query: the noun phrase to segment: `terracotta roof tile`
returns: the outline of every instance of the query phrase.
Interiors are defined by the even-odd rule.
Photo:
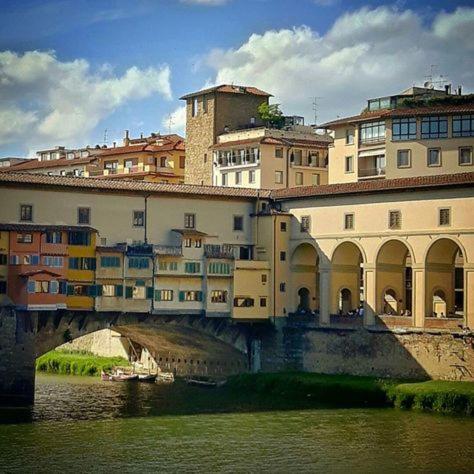
[[[77,226],[58,224],[52,224],[18,223],[0,223],[0,230],[3,231],[33,232],[38,231],[38,232],[55,231],[85,231],[97,232],[97,230],[89,226]]]
[[[36,187],[45,186],[80,189],[87,190],[127,192],[135,192],[172,195],[207,196],[229,198],[270,198],[270,191],[245,188],[217,187],[209,186],[159,183],[130,180],[117,180],[58,176],[50,176],[41,174],[21,173],[10,173],[0,173],[0,186],[17,185],[33,186]]]
[[[428,176],[389,179],[372,180],[350,183],[332,184],[328,185],[308,186],[276,190],[272,192],[272,198],[279,200],[298,198],[319,197],[323,198],[328,196],[337,195],[392,191],[409,190],[416,188],[424,188],[461,185],[474,184],[474,172],[463,173]]]
[[[0,171],[5,172],[17,172],[25,170],[43,169],[47,168],[64,167],[70,167],[82,164],[88,164],[97,159],[97,156],[89,156],[89,157],[69,159],[65,158],[58,159],[56,160],[40,161],[36,159],[31,159],[26,162],[18,164],[13,167],[7,167],[4,169],[0,169]]]
[[[282,138],[272,137],[257,137],[255,138],[229,141],[217,144],[211,147],[213,149],[221,149],[236,146],[255,144],[263,144],[287,146],[312,147],[327,147],[330,142],[318,139],[317,138],[313,140],[307,139]]]
[[[150,144],[142,144],[125,146],[105,149],[104,148],[99,156],[106,157],[118,155],[133,153],[141,153],[143,152],[156,153],[175,150],[184,151],[185,147],[184,141],[178,141],[176,142],[170,141],[162,145]]]
[[[191,93],[185,95],[179,98],[182,100],[212,92],[230,93],[237,94],[247,94],[265,97],[272,97],[272,95],[266,92],[255,87],[252,87],[233,85],[224,84],[204,89]]]

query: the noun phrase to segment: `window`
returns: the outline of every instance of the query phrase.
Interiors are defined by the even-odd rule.
[[[451,217],[450,208],[441,208],[443,209],[439,209],[439,225],[442,226],[449,226],[451,222]]]
[[[28,233],[18,233],[17,236],[17,243],[32,243],[33,238],[32,234]]]
[[[441,166],[441,150],[439,149],[428,149],[427,164],[428,167],[434,167]]]
[[[282,232],[286,232],[287,230],[287,223],[285,222],[280,222],[280,231]]]
[[[43,259],[43,265],[50,267],[54,267],[59,268],[63,267],[64,261],[63,262],[63,257],[49,256],[44,256]]]
[[[379,121],[375,122],[365,123],[360,126],[360,143],[373,143],[383,141],[385,140],[385,121]]]
[[[208,273],[211,274],[216,274],[229,275],[230,273],[230,263],[210,262],[208,268]]]
[[[214,303],[226,303],[227,301],[227,291],[219,290],[212,290],[211,293],[211,302]]]
[[[79,231],[70,231],[68,234],[68,242],[70,245],[74,245],[89,246],[91,243],[90,233],[89,232]]]
[[[180,169],[184,169],[185,167],[185,156],[180,156],[179,159],[179,165]]]
[[[167,158],[165,157],[160,157],[160,167],[166,167],[167,163]]]
[[[147,257],[129,257],[128,260],[128,268],[143,269],[148,269],[149,267],[149,258]]]
[[[411,150],[398,150],[397,153],[397,167],[400,168],[406,168],[411,167]]]
[[[448,129],[447,124],[447,117],[435,116],[422,117],[421,128],[421,139],[442,138],[447,138]]]
[[[280,292],[286,292],[286,284],[285,282],[281,282],[279,286]]]
[[[242,180],[241,177],[241,173],[240,171],[235,173],[235,184],[237,185],[241,184]]]
[[[205,115],[208,111],[208,100],[206,95],[205,94],[202,98],[202,102],[203,112]]]
[[[348,129],[346,129],[346,145],[353,145],[354,143],[354,129],[350,128]]]
[[[107,297],[112,297],[116,296],[115,293],[115,285],[112,285],[108,284],[106,285],[102,285],[102,296]]]
[[[353,156],[348,156],[346,157],[345,158],[345,173],[351,173],[354,171],[353,166]]]
[[[161,289],[163,290],[155,290],[155,300],[158,301],[173,301],[173,290]]]
[[[283,172],[281,171],[276,171],[275,174],[275,183],[278,184],[283,184]]]
[[[90,208],[84,207],[79,207],[77,211],[78,213],[78,224],[90,224]]]
[[[284,251],[280,251],[280,261],[286,261],[286,252]]]
[[[417,138],[417,127],[416,118],[403,118],[399,119],[393,119],[392,124],[392,140],[396,141],[401,140],[408,140]]]
[[[133,212],[133,226],[136,227],[143,227],[144,225],[145,216],[144,211],[138,210],[134,211]]]
[[[182,301],[202,301],[202,292],[200,291],[190,290],[192,291],[180,291],[179,294],[179,300]]]
[[[267,305],[267,298],[265,297],[260,297],[260,307],[266,307]]]
[[[462,166],[467,165],[471,165],[473,164],[472,155],[472,148],[470,147],[463,147],[459,149],[459,165]]]
[[[453,126],[452,135],[454,137],[467,137],[474,136],[474,114],[469,115],[463,115],[453,116],[452,128]]]
[[[254,299],[253,299],[249,297],[235,297],[234,300],[234,307],[253,307],[254,305]]]
[[[393,211],[389,211],[389,228],[392,229],[400,229],[401,227],[401,211],[397,210]]]
[[[96,268],[96,259],[91,257],[69,257],[69,269],[80,270],[95,270]]]
[[[187,213],[184,216],[184,227],[188,229],[194,229],[195,227],[196,217],[195,219],[195,214]]]
[[[35,281],[35,293],[49,293],[49,282],[47,281]]]
[[[7,254],[0,254],[0,265],[7,265],[8,261]]]
[[[121,266],[120,257],[116,256],[101,256],[100,259],[100,266],[106,268],[118,268]]]
[[[168,267],[168,263],[165,261],[159,261],[159,270],[166,271]]]
[[[188,238],[185,238],[184,241],[184,246],[188,248],[190,248],[192,245],[192,239]]]
[[[261,281],[263,284],[267,283],[267,274],[262,274],[261,277]]]
[[[198,99],[197,97],[193,97],[191,100],[192,116],[192,117],[196,117],[198,113]]]
[[[303,173],[299,172],[298,171],[295,175],[295,182],[297,186],[299,185],[303,185]]]
[[[275,157],[278,158],[283,158],[283,149],[282,147],[278,147],[276,148],[275,149]]]
[[[344,229],[347,230],[353,230],[354,228],[354,215],[353,213],[349,213],[344,215]]]
[[[244,229],[244,221],[243,216],[239,215],[234,215],[233,218],[233,230],[236,231],[243,231]]]
[[[202,239],[196,239],[195,238],[194,243],[195,248],[201,248],[202,246]]]
[[[249,183],[255,183],[255,170],[249,170]]]
[[[185,273],[190,273],[192,274],[199,273],[201,269],[200,263],[198,262],[185,262]]]
[[[118,161],[107,161],[105,162],[104,163],[104,169],[109,170],[117,170],[118,166]]]
[[[222,179],[222,186],[226,186],[227,184],[227,175],[228,174],[224,173],[221,175]]]
[[[58,244],[62,243],[62,233],[59,231],[47,231],[45,237],[46,243],[51,244]]]
[[[124,168],[129,170],[133,168],[134,164],[135,166],[136,164],[135,160],[131,159],[129,159],[124,161]]]
[[[310,216],[303,216],[301,217],[300,226],[300,232],[310,232],[311,224],[311,220]]]
[[[23,221],[31,222],[33,219],[33,206],[28,204],[24,204],[20,205],[20,220]]]
[[[320,175],[318,174],[312,174],[311,179],[311,184],[314,185],[319,185],[320,183]]]
[[[169,264],[169,270],[172,271],[177,271],[178,269],[178,262],[174,261],[170,261]]]
[[[146,289],[145,285],[137,284],[140,282],[136,282],[136,285],[132,287],[132,299],[138,299],[142,300],[147,298],[146,293]]]

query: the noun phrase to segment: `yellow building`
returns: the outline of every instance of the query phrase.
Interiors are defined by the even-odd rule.
[[[68,266],[66,277],[68,282],[66,302],[68,309],[72,309],[85,310],[94,308],[94,299],[96,295],[95,279],[96,259],[96,230],[84,226],[84,229],[77,229],[68,231]],[[87,208],[78,208],[78,219],[80,224],[88,213]]]
[[[95,299],[95,309],[98,311],[124,311],[124,265],[126,245],[117,245],[108,247],[99,245],[96,249],[96,275],[97,295]]]
[[[322,125],[321,128],[332,130],[334,134],[334,143],[329,150],[329,184],[379,179],[387,179],[469,172],[474,169],[473,150],[474,120],[474,95],[452,95],[448,87],[446,91],[413,87],[395,96],[369,100],[366,109],[359,115],[335,120]]]

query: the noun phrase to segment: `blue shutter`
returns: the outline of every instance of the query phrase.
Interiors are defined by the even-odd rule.
[[[34,265],[38,265],[39,263],[39,256],[37,255],[31,255],[31,264]]]
[[[118,296],[122,297],[123,295],[123,285],[116,285],[115,288],[115,295]]]
[[[125,292],[125,297],[129,299],[133,297],[133,287],[127,286],[126,285]]]
[[[180,291],[179,294],[179,300],[180,302],[184,302],[185,300],[185,293],[184,291]]]
[[[96,285],[96,295],[98,296],[102,296],[103,292],[103,286],[101,285]]]
[[[161,290],[155,290],[154,295],[154,299],[157,301],[161,301]]]
[[[87,295],[93,297],[97,296],[97,289],[96,285],[89,285],[87,289]]]
[[[59,293],[62,294],[66,294],[67,290],[67,282],[63,281],[60,281],[59,284]]]
[[[57,294],[59,290],[59,286],[58,281],[53,280],[51,281],[50,282],[50,293],[55,294]]]
[[[27,289],[28,293],[35,293],[35,281],[33,280],[29,280],[27,285]]]
[[[69,295],[69,296],[74,294],[74,286],[72,285],[67,285],[67,295]]]
[[[153,299],[153,291],[154,293],[153,287],[146,287],[146,298],[149,299]]]

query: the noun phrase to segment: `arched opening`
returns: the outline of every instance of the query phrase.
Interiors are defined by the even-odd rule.
[[[339,295],[339,313],[342,315],[346,315],[350,313],[353,309],[352,300],[352,295],[351,290],[348,289],[348,288],[344,288],[340,290]]]
[[[363,303],[364,298],[363,263],[363,256],[358,246],[351,242],[342,242],[335,250],[332,257],[331,266],[331,313],[341,315],[356,314],[358,309]]]
[[[383,244],[378,253],[376,261],[376,285],[377,291],[376,312],[381,315],[412,316],[412,256],[407,245],[399,240],[389,240]]]
[[[435,241],[428,250],[426,257],[426,292],[426,317],[447,318],[458,318],[460,319],[464,317],[464,256],[460,247],[456,242],[448,238],[442,238]]]
[[[310,243],[302,243],[296,247],[291,257],[291,283],[293,299],[291,302],[291,307],[293,312],[303,309],[306,311],[319,311],[319,257],[315,248]]]
[[[310,294],[309,290],[305,287],[298,289],[299,304],[298,307],[298,311],[308,311],[310,308]]]

